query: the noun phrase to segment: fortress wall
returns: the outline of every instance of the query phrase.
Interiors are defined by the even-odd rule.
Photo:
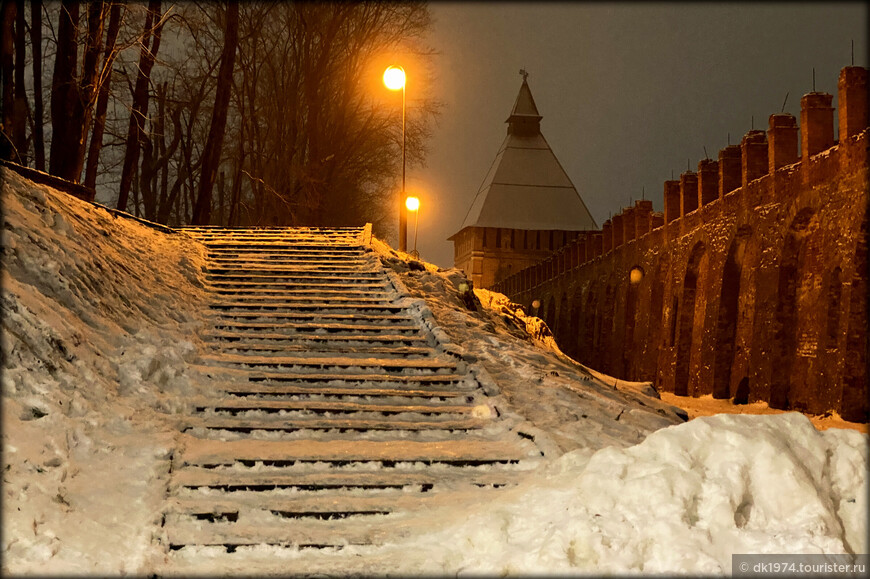
[[[639,201],[605,223],[600,233],[586,233],[581,242],[569,243],[547,259],[493,286],[547,321],[564,351],[592,367],[627,380],[652,380],[660,389],[686,395],[768,401],[772,406],[821,413],[833,409],[849,420],[867,420],[866,351],[866,239],[868,192],[867,69],[850,66],[841,72],[839,91],[839,144],[833,140],[834,114],[828,94],[811,93],[803,98],[800,128],[792,115],[770,115],[768,131],[749,131],[738,146],[725,147],[715,161],[701,160],[697,173],[689,171],[664,184],[664,215],[652,213],[649,201]]]

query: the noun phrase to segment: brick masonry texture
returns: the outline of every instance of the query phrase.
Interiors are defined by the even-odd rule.
[[[565,232],[541,233],[546,242],[526,252],[517,237],[537,237],[537,232],[487,231],[487,245],[478,230],[468,230],[464,264],[458,244],[456,266],[465,268],[476,285],[498,290],[547,322],[564,351],[589,366],[626,380],[650,380],[661,390],[683,395],[733,398],[735,403],[765,400],[773,407],[819,414],[833,410],[849,421],[868,421],[866,366],[868,151],[866,68],[848,67],[840,72],[838,101],[839,142],[834,141],[834,115],[830,95],[811,93],[803,98],[799,145],[796,119],[788,115],[772,114],[768,131],[750,131],[739,145],[721,150],[717,161],[703,160],[696,171],[664,184],[665,215],[652,212],[650,201],[640,201],[605,223],[601,231]],[[498,251],[488,250],[496,233],[500,244]]]

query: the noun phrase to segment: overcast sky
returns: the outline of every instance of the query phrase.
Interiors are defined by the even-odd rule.
[[[785,110],[799,118],[799,97],[812,90],[812,71],[815,67],[816,90],[836,95],[838,70],[850,64],[853,39],[855,65],[867,66],[867,3],[699,3],[433,3],[429,6],[435,21],[429,44],[441,53],[434,58],[437,80],[433,94],[445,104],[432,138],[426,168],[409,168],[407,190],[421,194],[422,202],[418,248],[423,258],[446,268],[453,265],[453,247],[446,239],[458,230],[505,135],[507,119],[521,84],[520,67],[528,70],[530,87],[542,116],[543,133],[599,225],[646,190],[646,195],[661,212],[663,181],[686,170],[687,159],[693,171],[706,150],[713,159],[729,140],[735,145],[750,128],[766,129],[768,116],[781,110],[787,92]],[[408,99],[413,99],[413,78],[408,78]],[[409,224],[409,250],[413,243],[413,219]]]

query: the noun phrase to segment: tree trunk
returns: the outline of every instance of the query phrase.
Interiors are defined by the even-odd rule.
[[[45,171],[44,123],[42,69],[42,0],[31,0],[31,38],[33,65],[34,98],[34,128],[33,139],[35,163],[36,170]]]
[[[77,180],[78,176],[74,174],[78,137],[78,128],[71,122],[74,117],[76,104],[79,98],[76,81],[76,73],[78,49],[77,42],[77,35],[79,20],[79,2],[74,0],[63,0],[61,4],[57,40],[57,50],[52,81],[51,108],[52,137],[50,151],[49,172],[53,175],[70,180]]]
[[[5,151],[12,143],[12,133],[14,98],[14,29],[16,14],[16,4],[14,0],[3,0],[0,10],[0,48],[0,96],[0,106],[2,110],[0,121],[2,132],[0,145]],[[10,158],[15,159],[16,155],[12,153]]]
[[[203,153],[203,161],[200,175],[199,188],[193,216],[193,224],[209,224],[211,215],[211,196],[220,159],[227,118],[235,56],[238,43],[239,8],[237,1],[230,0],[227,5],[224,44],[218,76],[215,101],[209,133]]]
[[[158,52],[163,22],[160,18],[161,0],[150,0],[145,25],[136,83],[133,94],[133,104],[129,121],[128,133],[119,189],[118,209],[125,210],[134,176],[143,137],[145,116],[148,108],[150,74]],[[152,34],[152,23],[154,23],[154,29]]]
[[[26,37],[25,28],[25,8],[23,0],[17,0],[16,5],[15,48],[14,95],[12,132],[14,145],[18,152],[21,164],[27,164],[28,150],[26,130],[27,122],[27,110],[28,106],[25,87],[25,70],[26,66],[25,41]]]
[[[102,46],[103,28],[105,17],[105,1],[92,1],[88,10],[87,39],[79,85],[79,98],[76,105],[76,123],[79,127],[74,171],[77,181],[80,177],[83,169],[85,152],[97,91],[99,58]]]
[[[111,7],[102,67],[99,78],[99,88],[94,119],[94,123],[88,153],[84,185],[93,189],[95,186],[100,152],[102,148],[102,142],[105,126],[113,66],[114,61],[117,54],[116,44],[120,26],[122,11],[122,4],[118,2],[113,2]]]

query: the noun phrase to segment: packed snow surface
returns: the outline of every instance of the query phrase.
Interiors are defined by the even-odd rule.
[[[496,295],[468,292],[460,272],[412,262],[374,240],[374,247],[415,299],[423,299],[435,318],[430,322],[492,375],[510,412],[525,420],[548,457],[544,465],[479,507],[433,505],[428,528],[382,548],[348,547],[336,552],[308,552],[270,547],[243,548],[230,555],[209,549],[184,549],[179,561],[202,573],[276,574],[322,572],[440,574],[729,573],[731,553],[866,553],[868,436],[834,428],[819,433],[805,416],[795,413],[766,416],[719,415],[686,422],[646,384],[624,383],[582,367],[559,353],[545,327]],[[3,226],[3,473],[2,571],[11,574],[149,574],[165,570],[167,555],[157,542],[179,414],[206,389],[195,368],[208,353],[197,334],[204,326],[203,247],[184,235],[163,233],[5,172],[2,176]]]

